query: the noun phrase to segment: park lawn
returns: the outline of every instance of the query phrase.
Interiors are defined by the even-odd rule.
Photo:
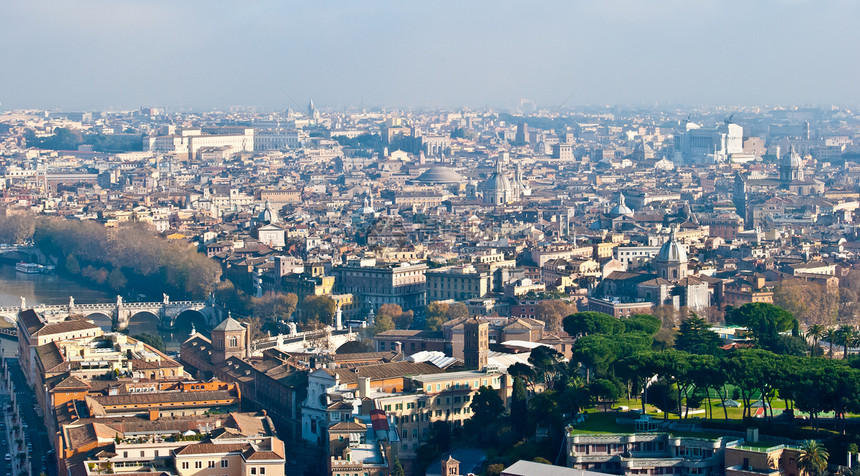
[[[621,413],[613,412],[597,412],[587,412],[588,416],[586,420],[576,425],[573,429],[573,434],[625,434],[634,432],[634,426],[629,424],[617,424],[616,419]],[[670,430],[658,430],[657,433],[668,433],[675,436],[696,438],[715,439],[723,436],[718,432],[685,432]]]

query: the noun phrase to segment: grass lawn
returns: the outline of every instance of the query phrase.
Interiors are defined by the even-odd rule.
[[[630,424],[618,424],[615,419],[621,414],[614,412],[595,412],[588,412],[588,417],[584,422],[577,424],[573,430],[575,434],[606,434],[629,433],[634,432],[634,426]],[[658,433],[669,433],[675,436],[684,437],[716,439],[722,436],[719,432],[683,432],[667,430],[658,430]]]

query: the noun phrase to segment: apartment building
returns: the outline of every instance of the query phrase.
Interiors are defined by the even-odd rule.
[[[492,291],[493,285],[492,275],[487,272],[478,272],[473,266],[447,267],[426,271],[427,293],[427,302],[450,300],[463,301],[474,298],[482,298]]]
[[[350,293],[356,296],[358,300],[369,304],[373,309],[377,309],[384,304],[396,304],[406,311],[411,310],[417,313],[423,313],[426,302],[426,280],[425,273],[427,269],[427,265],[423,263],[415,264],[404,262],[394,265],[376,265],[375,260],[366,260],[362,263],[355,262],[345,266],[336,267],[331,271],[335,278],[335,290],[341,294]]]

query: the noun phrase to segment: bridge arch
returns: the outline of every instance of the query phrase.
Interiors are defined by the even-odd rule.
[[[148,311],[138,311],[129,318],[127,327],[128,331],[128,334],[133,336],[142,334],[159,335],[159,325],[160,321],[158,316],[152,312]]]
[[[180,334],[185,335],[189,334],[193,324],[196,331],[201,332],[209,331],[210,327],[208,321],[205,315],[198,310],[192,309],[186,309],[178,314],[173,321],[173,326],[174,331]]]
[[[107,332],[111,331],[113,327],[113,320],[111,316],[105,313],[101,312],[94,312],[86,315],[86,319],[92,321],[96,325],[97,325]]]

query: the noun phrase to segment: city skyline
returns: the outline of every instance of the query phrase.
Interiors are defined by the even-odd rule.
[[[435,108],[472,107],[511,108],[527,97],[540,107],[605,104],[637,106],[671,105],[754,105],[857,104],[860,94],[853,85],[860,66],[844,57],[844,46],[856,44],[860,35],[851,25],[860,7],[852,2],[764,1],[748,5],[742,2],[540,2],[526,6],[511,2],[437,3],[402,4],[383,1],[370,6],[343,3],[291,5],[265,1],[248,5],[154,2],[12,3],[0,21],[0,36],[10,47],[0,51],[1,63],[14,66],[0,71],[0,109],[122,110],[151,105],[176,110],[205,110],[249,105],[267,109],[303,108],[311,97],[320,108],[367,107]]]

